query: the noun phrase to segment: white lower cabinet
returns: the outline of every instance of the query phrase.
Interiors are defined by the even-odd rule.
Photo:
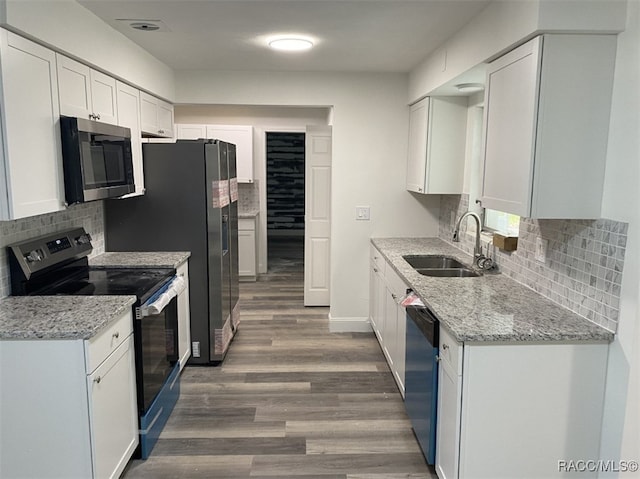
[[[91,340],[0,340],[0,374],[2,381],[0,408],[0,477],[77,478],[118,478],[138,445],[138,428],[134,359],[132,312],[128,312]]]
[[[177,275],[185,279],[186,285],[185,289],[177,296],[178,322],[178,346],[180,365],[180,370],[182,370],[191,356],[190,314],[189,287],[188,261],[177,267]]]
[[[598,460],[599,452],[608,343],[458,343],[441,327],[436,455],[436,471],[440,479],[468,478],[527,479],[567,477],[559,466],[560,461]],[[596,472],[584,471],[580,477],[597,477]]]
[[[257,273],[256,261],[257,257],[256,252],[256,223],[255,218],[240,218],[238,221],[238,272],[240,281],[256,281]]]
[[[395,380],[402,395],[404,397],[406,336],[406,309],[399,304],[406,293],[407,286],[388,263],[384,259],[376,248],[372,246],[370,260],[371,264],[370,277],[370,321]]]

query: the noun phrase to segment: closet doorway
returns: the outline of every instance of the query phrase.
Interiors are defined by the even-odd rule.
[[[305,205],[305,132],[272,132],[266,131],[266,165],[267,233],[268,263],[273,266],[284,264],[288,262],[302,262],[304,257]]]

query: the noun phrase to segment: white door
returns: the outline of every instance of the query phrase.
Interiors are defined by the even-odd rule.
[[[306,128],[305,151],[305,239],[304,262],[304,306],[328,306],[330,297],[330,237],[331,215],[331,155],[332,149],[331,126],[310,126]]]

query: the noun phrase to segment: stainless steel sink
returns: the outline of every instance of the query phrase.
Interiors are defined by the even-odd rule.
[[[427,276],[438,277],[477,277],[481,276],[481,273],[463,266],[462,268],[414,268],[419,274]]]
[[[454,258],[442,255],[407,255],[402,257],[416,270],[425,268],[428,269],[469,269],[468,267]]]

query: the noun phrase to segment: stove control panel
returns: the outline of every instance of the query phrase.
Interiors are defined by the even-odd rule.
[[[61,231],[13,244],[8,246],[9,254],[10,271],[13,294],[21,290],[21,286],[34,275],[43,274],[57,267],[66,265],[74,261],[86,258],[92,252],[91,238],[82,227],[69,230]]]

